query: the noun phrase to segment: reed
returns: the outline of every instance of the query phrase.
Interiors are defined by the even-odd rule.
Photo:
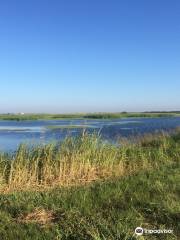
[[[176,163],[180,158],[180,150],[179,131],[172,136],[166,134],[150,135],[142,137],[133,143],[132,142],[120,140],[120,145],[116,144],[105,143],[98,134],[87,134],[85,133],[80,136],[74,138],[68,137],[60,144],[50,144],[42,146],[29,147],[21,144],[14,154],[0,154],[0,173],[1,191],[20,189],[42,188],[59,186],[76,185],[83,184],[100,179],[105,179],[113,177],[131,175],[144,169],[152,169],[157,168],[163,164],[168,163]]]

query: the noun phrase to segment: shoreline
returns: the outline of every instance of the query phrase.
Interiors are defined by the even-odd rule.
[[[180,113],[178,112],[169,112],[163,113],[159,112],[155,113],[145,113],[141,112],[143,113],[101,113],[73,114],[22,114],[24,115],[16,114],[0,114],[0,120],[24,121],[33,120],[58,120],[75,119],[79,120],[84,119],[99,119],[106,120],[127,118],[152,118],[171,117],[180,117]]]

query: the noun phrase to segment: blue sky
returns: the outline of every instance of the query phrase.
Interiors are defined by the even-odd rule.
[[[0,112],[89,112],[112,111],[180,110],[180,0],[153,0],[149,1],[139,0],[75,0],[33,0],[29,1],[19,0],[0,1]]]

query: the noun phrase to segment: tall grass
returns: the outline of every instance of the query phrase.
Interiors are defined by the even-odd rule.
[[[115,176],[121,176],[130,175],[144,169],[152,169],[166,163],[172,163],[177,162],[180,158],[180,148],[179,133],[176,133],[173,137],[166,134],[161,134],[157,136],[150,135],[140,139],[133,144],[126,141],[120,141],[120,146],[106,143],[96,134],[84,134],[76,138],[68,137],[59,145],[57,144],[49,144],[45,146],[36,146],[31,148],[22,144],[14,154],[0,154],[0,173],[1,191],[17,189],[48,187],[82,184],[101,179],[106,179]]]

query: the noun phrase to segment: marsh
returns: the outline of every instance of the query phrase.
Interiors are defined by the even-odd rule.
[[[68,119],[46,120],[34,120],[20,121],[0,120],[0,151],[12,151],[16,150],[20,143],[39,144],[45,144],[52,141],[59,141],[63,140],[67,136],[76,136],[80,134],[84,129],[89,133],[96,132],[100,134],[104,140],[116,141],[120,137],[128,137],[146,134],[147,133],[153,133],[159,131],[167,131],[175,128],[180,126],[180,117],[163,117],[159,118],[134,118],[100,119],[78,119],[74,118]]]

